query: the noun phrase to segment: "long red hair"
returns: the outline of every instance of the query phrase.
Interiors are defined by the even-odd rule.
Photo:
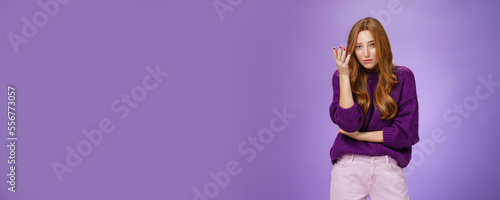
[[[367,17],[360,20],[354,24],[349,34],[347,44],[347,51],[354,55],[354,52],[359,32],[367,30],[371,33],[374,38],[377,58],[378,62],[374,69],[378,71],[379,81],[374,96],[374,103],[381,113],[381,119],[390,119],[394,118],[398,111],[398,107],[393,98],[389,95],[392,90],[398,83],[397,77],[394,73],[395,68],[392,61],[393,57],[388,37],[381,23],[377,20],[371,17]],[[370,106],[370,97],[367,91],[367,86],[368,72],[356,58],[349,61],[350,79],[351,87],[356,96],[356,100],[361,107],[365,116]]]

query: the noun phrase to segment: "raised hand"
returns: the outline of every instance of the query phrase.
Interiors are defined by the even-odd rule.
[[[346,52],[344,47],[344,49],[343,50],[341,45],[340,48],[337,50],[334,46],[333,49],[333,53],[337,67],[339,72],[339,76],[344,76],[348,77],[350,72],[349,69],[348,65],[350,58],[351,54]]]

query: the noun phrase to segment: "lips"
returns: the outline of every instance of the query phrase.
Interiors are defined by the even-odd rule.
[[[363,59],[364,63],[369,63],[374,59],[370,59],[366,60],[364,60]]]

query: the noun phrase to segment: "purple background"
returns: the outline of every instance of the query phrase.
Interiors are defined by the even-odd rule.
[[[493,81],[500,82],[500,71],[498,65],[498,2],[482,3],[459,1],[283,1],[243,1],[220,19],[211,1],[72,1],[59,7],[59,11],[16,53],[7,36],[9,32],[21,35],[22,18],[27,17],[31,21],[34,14],[42,10],[37,0],[1,1],[0,6],[0,55],[0,87],[4,88],[0,94],[1,116],[6,116],[7,95],[6,88],[9,83],[17,87],[17,182],[16,193],[7,191],[7,175],[0,176],[0,199],[190,199],[194,197],[193,188],[202,189],[213,180],[208,173],[223,171],[230,160],[240,163],[241,173],[231,177],[228,185],[218,191],[214,199],[329,199],[331,165],[329,151],[338,130],[327,114],[332,97],[331,77],[336,68],[331,47],[346,44],[348,32],[354,23],[363,17],[372,16],[384,22],[391,44],[395,63],[409,67],[415,73],[420,107],[420,143],[415,146],[412,160],[407,170],[407,182],[411,199],[491,199],[495,197],[500,176],[498,116],[494,114],[500,112],[500,87],[495,86],[493,92],[483,88],[480,93],[490,93],[455,127],[443,115],[457,104],[471,103],[481,78],[492,76]],[[64,163],[67,145],[74,147],[85,138],[81,131],[97,128],[100,120],[107,117],[112,120],[115,128],[71,173],[63,174],[64,182],[59,182],[51,166],[54,161]],[[171,73],[122,121],[110,108],[111,103],[141,84],[148,65]],[[274,115],[273,108],[283,110],[284,105],[295,117],[249,163],[237,149],[240,144],[268,126]],[[0,124],[2,135],[0,171],[8,174],[7,125],[5,117]],[[440,144],[431,139],[434,130],[442,130],[446,140]],[[461,116],[453,112],[449,116]]]

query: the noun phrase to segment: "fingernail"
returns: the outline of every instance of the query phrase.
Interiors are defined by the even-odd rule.
[[[345,47],[344,50],[345,52]]]
[[[350,55],[350,52],[347,54]]]
[[[339,131],[338,134],[341,134],[341,131]]]
[[[335,47],[332,48],[335,49]]]

